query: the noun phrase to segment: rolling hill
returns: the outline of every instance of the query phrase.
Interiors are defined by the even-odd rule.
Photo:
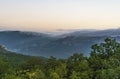
[[[38,56],[34,57],[36,56],[31,56],[19,54],[18,53],[9,51],[4,47],[0,45],[0,57],[2,57],[6,59],[9,63],[11,65],[13,66],[11,67],[16,67],[27,62],[29,60],[33,58],[38,58],[45,61],[47,58]]]

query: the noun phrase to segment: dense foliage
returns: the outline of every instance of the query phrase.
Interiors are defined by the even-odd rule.
[[[12,53],[9,53],[9,51],[6,51],[1,45],[0,50],[0,79],[120,79],[120,43],[119,43],[112,39],[106,38],[104,42],[99,44],[94,44],[96,45],[91,46],[92,50],[89,57],[86,57],[82,54],[75,53],[73,55],[66,59],[56,59],[56,58],[51,56],[50,58],[46,59],[45,58],[28,56],[20,55]]]

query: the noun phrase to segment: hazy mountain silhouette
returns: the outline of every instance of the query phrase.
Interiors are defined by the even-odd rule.
[[[117,39],[119,42],[120,36],[120,29],[110,29],[108,30],[89,30],[77,31],[61,35],[57,36],[52,36],[48,34],[42,33],[29,32],[13,31],[1,31],[0,34],[0,43],[1,45],[5,45],[8,49],[16,52],[20,52],[20,53],[29,55],[44,56],[46,57],[53,56],[60,58],[64,58],[67,57],[76,52],[79,53],[84,53],[88,57],[91,50],[90,48],[92,44],[98,43],[104,40],[104,38],[109,37]]]

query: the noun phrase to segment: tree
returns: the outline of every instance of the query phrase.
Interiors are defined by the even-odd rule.
[[[79,79],[76,72],[74,71],[72,71],[72,73],[70,77],[70,79]]]
[[[30,60],[29,58],[27,62],[22,64],[20,67],[20,68],[24,70],[28,70],[29,69],[30,70],[38,68],[43,69],[44,65],[44,63],[42,59],[38,57],[31,57]]]
[[[103,41],[105,42],[103,43],[98,44],[100,45],[96,44],[91,47],[92,49],[92,51],[90,55],[89,60],[88,60],[90,65],[94,70],[101,69],[105,69],[109,66],[106,67],[106,65],[104,61],[105,61],[109,62],[107,61],[114,58],[112,58],[116,53],[117,49],[119,49],[120,48],[120,44],[117,42],[115,41],[117,40],[114,40],[107,38]]]
[[[120,66],[120,62],[118,56],[116,55],[119,55],[120,56],[119,52],[118,51],[120,48],[120,43],[116,42],[116,40],[113,40],[109,38],[106,38],[103,43],[93,45],[91,48],[92,48],[92,51],[88,60],[89,64],[89,65],[93,70],[93,75],[92,79],[118,79],[117,74],[115,71],[115,68]]]
[[[50,70],[56,71],[54,70],[58,67],[56,66],[59,66],[59,63],[55,57],[52,56],[48,59],[46,67],[47,70],[52,69]]]
[[[45,79],[45,75],[41,70],[37,69],[33,71],[26,74],[29,76],[29,79]]]
[[[50,77],[50,79],[60,79],[59,75],[55,72],[51,72]]]
[[[104,43],[92,45],[91,49],[92,47],[92,51],[90,55],[93,56],[98,56],[103,59],[107,59],[115,54],[118,48],[120,48],[120,44],[117,42],[115,41],[117,40],[113,40],[109,38],[106,38],[104,41]]]
[[[74,54],[67,59],[67,76],[69,77],[72,73],[74,71],[78,72],[79,70],[79,64],[84,61],[86,61],[86,57],[83,56],[83,54],[78,54],[76,53]]]
[[[8,62],[5,58],[1,57],[0,58],[0,76],[3,74],[8,73],[10,68],[10,66]]]
[[[55,72],[59,75],[61,79],[65,78],[67,73],[66,67],[66,63],[61,63],[59,67],[56,68]],[[58,60],[58,62],[59,62],[59,61]]]

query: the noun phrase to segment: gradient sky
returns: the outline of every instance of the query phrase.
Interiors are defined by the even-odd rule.
[[[52,31],[58,29],[103,29],[116,28],[120,27],[120,0],[0,0],[0,29],[6,29],[21,30],[40,31]]]

